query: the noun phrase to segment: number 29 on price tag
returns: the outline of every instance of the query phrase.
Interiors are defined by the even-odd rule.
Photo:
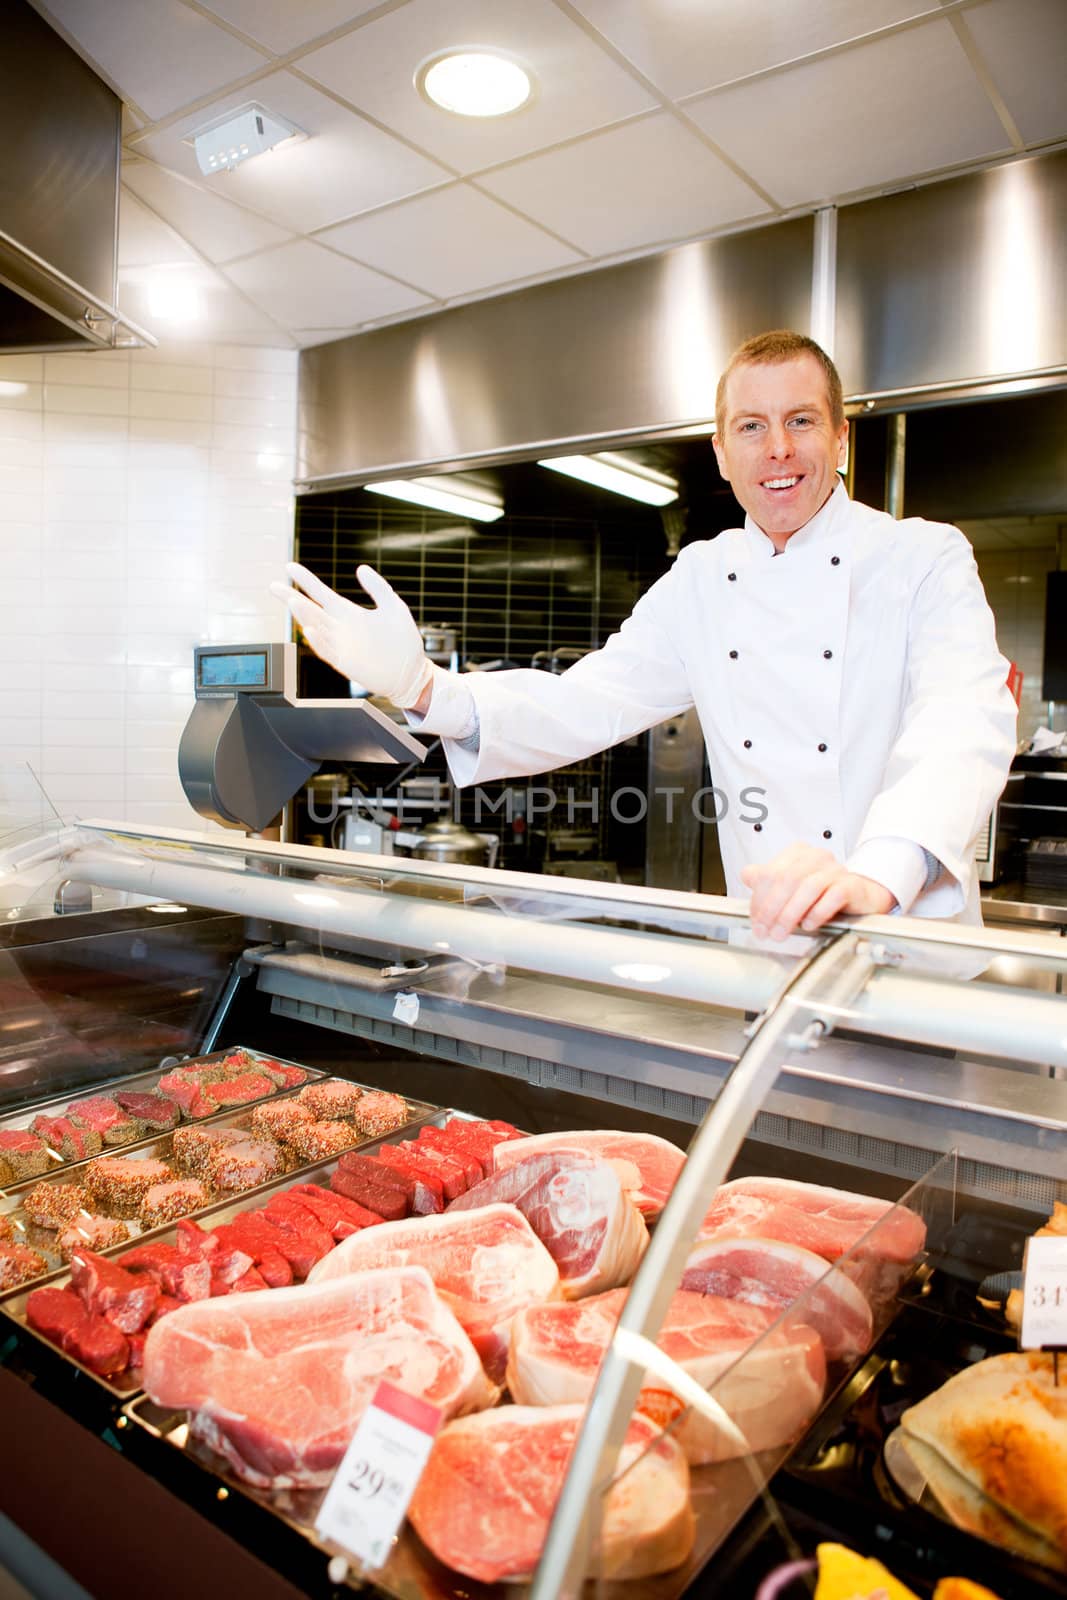
[[[1024,1303],[1019,1343],[1022,1348],[1067,1349],[1067,1237],[1054,1236],[1038,1237],[1028,1240],[1025,1254],[1023,1288]]]
[[[325,1497],[315,1524],[320,1537],[350,1554],[366,1568],[379,1569],[387,1559],[429,1455],[442,1418],[437,1407],[382,1380],[362,1417]]]

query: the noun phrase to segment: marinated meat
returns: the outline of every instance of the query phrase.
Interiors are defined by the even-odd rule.
[[[15,1243],[0,1242],[0,1291],[6,1291],[17,1287],[48,1271],[46,1259],[36,1251],[26,1246]]]
[[[248,1072],[213,1083],[205,1085],[203,1091],[204,1097],[218,1109],[246,1104],[274,1093],[275,1085],[269,1077],[260,1073]]]
[[[186,1117],[197,1117],[211,1114],[218,1107],[204,1095],[204,1086],[211,1081],[217,1081],[220,1075],[208,1069],[178,1068],[160,1078],[157,1087],[159,1094],[173,1101]]]
[[[163,1095],[140,1092],[120,1091],[115,1094],[114,1099],[121,1109],[153,1131],[164,1132],[172,1130],[177,1125],[179,1114],[178,1107]]]
[[[104,1377],[116,1376],[127,1368],[130,1357],[130,1344],[121,1330],[101,1315],[89,1313],[73,1290],[45,1287],[33,1292],[27,1299],[26,1314],[29,1325],[93,1371]]]
[[[537,1567],[584,1412],[581,1406],[542,1408],[505,1406],[452,1422],[440,1432],[408,1512],[419,1537],[438,1560],[469,1578],[484,1583],[527,1580]],[[639,1415],[629,1425],[617,1467],[617,1479],[605,1498],[595,1572],[607,1580],[630,1581],[671,1570],[687,1558],[694,1539],[694,1517],[690,1506],[688,1469],[680,1449]]]
[[[498,1201],[516,1206],[525,1216],[558,1265],[563,1296],[571,1300],[629,1282],[646,1247],[649,1235],[642,1216],[623,1191],[616,1171],[610,1164],[568,1150],[534,1156],[486,1179],[451,1204],[450,1212],[471,1210]]]
[[[176,1220],[208,1205],[212,1198],[210,1190],[200,1179],[183,1178],[153,1184],[146,1192],[140,1206],[140,1220],[147,1230]]]
[[[368,1138],[377,1138],[402,1127],[407,1122],[409,1115],[407,1105],[400,1096],[386,1091],[376,1090],[365,1092],[352,1114],[353,1120],[359,1131]]]
[[[114,1216],[131,1219],[138,1218],[145,1195],[154,1185],[172,1182],[176,1174],[167,1163],[158,1159],[114,1156],[103,1156],[92,1162],[86,1170],[85,1178],[86,1190],[93,1205]]]
[[[841,1270],[829,1266],[824,1258],[797,1245],[753,1237],[740,1239],[724,1238],[700,1242],[689,1255],[680,1285],[681,1289],[742,1301],[780,1314],[802,1295],[806,1295],[801,1315],[821,1336],[827,1359],[852,1361],[868,1349],[874,1332],[871,1307],[858,1287]]]
[[[817,1411],[825,1386],[825,1360],[820,1339],[811,1327],[801,1324],[770,1328],[779,1313],[740,1302],[681,1290],[673,1298],[656,1344],[706,1390],[710,1389],[728,1421],[691,1410],[673,1432],[691,1463],[702,1464],[779,1446],[795,1438]],[[520,1313],[513,1322],[506,1383],[519,1404],[555,1405],[587,1401],[626,1298],[626,1290],[615,1290],[575,1304],[543,1304]],[[648,1374],[637,1407],[663,1424],[674,1420],[686,1405],[663,1376]]]
[[[305,1162],[325,1162],[351,1146],[359,1138],[351,1123],[340,1121],[315,1120],[307,1123],[298,1123],[293,1127],[289,1140],[291,1149]]]
[[[76,1251],[86,1249],[100,1251],[130,1239],[130,1229],[126,1223],[118,1219],[82,1213],[58,1234],[57,1250],[63,1260],[69,1262]]]
[[[925,1242],[925,1224],[914,1212],[886,1201],[859,1194],[779,1178],[751,1177],[729,1181],[717,1191],[700,1230],[700,1238],[743,1237],[759,1236],[799,1245],[832,1262],[859,1246],[858,1254],[877,1260],[905,1265],[913,1261]]]
[[[69,1109],[69,1115],[73,1121],[99,1134],[107,1147],[129,1143],[142,1137],[146,1126],[136,1118],[121,1109],[113,1098],[103,1095],[97,1095],[75,1102]]]
[[[9,1181],[17,1183],[39,1176],[48,1171],[52,1164],[44,1141],[36,1134],[25,1130],[11,1129],[0,1129],[0,1157],[10,1169],[11,1177]]]
[[[42,1113],[33,1119],[31,1130],[42,1138],[47,1145],[66,1161],[78,1161],[96,1156],[103,1147],[103,1140],[100,1134],[91,1129],[77,1125],[69,1116],[52,1117]]]
[[[86,1191],[82,1186],[73,1183],[41,1182],[26,1194],[22,1201],[23,1209],[32,1222],[41,1227],[55,1229],[64,1227],[88,1207]]]
[[[555,1263],[522,1214],[511,1205],[494,1204],[473,1212],[456,1212],[389,1223],[347,1239],[316,1265],[309,1278],[312,1284],[374,1267],[421,1265],[427,1269],[441,1298],[449,1305],[476,1348],[491,1379],[503,1382],[511,1320],[525,1307],[559,1297],[559,1274]]]
[[[378,1382],[383,1377],[440,1407],[447,1418],[491,1403],[495,1396],[468,1338],[435,1292],[424,1268],[412,1267],[361,1272],[319,1285],[276,1290],[269,1294],[237,1295],[180,1308],[150,1328],[145,1354],[143,1384],[156,1403],[190,1411],[191,1432],[225,1457],[239,1476],[261,1487],[312,1487],[329,1481]]]
[[[290,1089],[295,1088],[306,1082],[308,1074],[303,1068],[281,1062],[273,1058],[257,1057],[255,1061],[255,1069],[271,1078],[272,1082],[280,1089]]]
[[[936,1391],[905,1412],[901,1418],[902,1438],[943,1507],[961,1526],[1049,1566],[1067,1570],[1067,1387],[1061,1375],[1057,1386],[1053,1354],[1027,1350],[990,1357],[962,1370]]]
[[[248,1132],[231,1128],[201,1127],[177,1129],[173,1137],[172,1147],[175,1159],[185,1174],[199,1178],[212,1188],[227,1192],[238,1192],[257,1186],[285,1171],[285,1159],[281,1147],[271,1139],[256,1136]]]
[[[657,1136],[611,1130],[580,1131],[544,1134],[502,1142],[494,1150],[494,1171],[501,1171],[533,1155],[563,1150],[589,1154],[613,1163],[623,1187],[645,1217],[656,1217],[662,1210],[685,1161],[684,1153],[673,1144]]]
[[[124,1333],[138,1332],[151,1317],[159,1298],[159,1286],[148,1276],[128,1271],[121,1266],[86,1249],[75,1252],[71,1259],[71,1286],[79,1295],[87,1311],[106,1318]]]
[[[301,1090],[297,1098],[298,1103],[308,1111],[314,1119],[337,1120],[347,1120],[353,1117],[357,1106],[364,1092],[359,1086],[344,1080],[334,1079],[311,1083]]]
[[[251,1114],[251,1128],[255,1134],[272,1138],[286,1145],[291,1145],[294,1130],[300,1125],[312,1122],[314,1118],[306,1106],[299,1105],[296,1100],[289,1099],[258,1105]]]

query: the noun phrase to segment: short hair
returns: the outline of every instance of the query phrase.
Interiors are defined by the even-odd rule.
[[[845,421],[842,384],[839,374],[832,360],[816,341],[805,335],[789,330],[779,329],[760,334],[745,341],[732,354],[718,382],[715,411],[717,432],[722,435],[726,419],[726,390],[729,377],[738,368],[745,365],[778,364],[804,354],[811,354],[822,366],[826,379],[829,404],[834,427],[839,428]]]

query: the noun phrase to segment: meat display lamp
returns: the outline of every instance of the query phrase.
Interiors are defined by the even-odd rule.
[[[412,763],[424,759],[425,747],[365,699],[296,699],[296,645],[289,643],[196,646],[194,650],[195,705],[181,737],[178,755],[179,775],[187,800],[200,815],[227,826],[259,832],[273,822],[285,804],[325,761]]]

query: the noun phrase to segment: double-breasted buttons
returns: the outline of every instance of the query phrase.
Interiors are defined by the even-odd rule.
[[[829,649],[825,649],[823,653],[824,659],[828,660],[832,658],[833,652]]]
[[[828,747],[826,743],[820,743],[817,748],[819,753],[824,753],[827,751]]]
[[[762,831],[762,823],[756,822],[754,825],[754,831],[758,832]]]
[[[730,659],[734,660],[738,659],[738,650],[730,650],[729,655]]]
[[[827,840],[832,839],[832,831],[827,829],[823,831],[823,838]]]
[[[831,565],[836,566],[840,564],[840,557],[836,556],[831,556]]]
[[[751,739],[744,739],[744,749],[752,749],[752,743]]]
[[[732,582],[736,582],[737,576],[735,572],[731,572],[727,574],[728,581]]]

